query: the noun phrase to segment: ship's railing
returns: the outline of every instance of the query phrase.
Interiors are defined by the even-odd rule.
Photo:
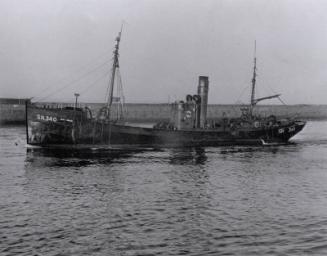
[[[77,103],[77,105],[74,103],[59,103],[43,102],[39,102],[37,103],[33,103],[34,106],[42,108],[55,109],[63,109],[69,107],[73,108],[77,107],[78,108],[82,108],[89,107],[88,104],[84,103]]]

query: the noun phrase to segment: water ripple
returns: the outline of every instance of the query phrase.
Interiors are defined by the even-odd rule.
[[[5,255],[193,255],[325,255],[327,251],[327,171],[327,131],[320,128],[326,126],[327,122],[313,122],[288,145],[268,147],[231,147],[152,150],[131,150],[108,155],[108,152],[60,152],[37,150],[27,151],[24,146],[24,128],[16,127],[0,128],[1,155],[0,172],[0,254]]]

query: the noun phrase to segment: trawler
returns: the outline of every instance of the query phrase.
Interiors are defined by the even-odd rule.
[[[264,100],[279,97],[279,94],[261,98],[255,98],[256,75],[256,57],[254,57],[254,64],[250,105],[242,108],[242,115],[238,118],[229,118],[225,116],[218,121],[208,120],[207,115],[209,80],[208,76],[199,76],[197,93],[193,95],[187,95],[185,100],[172,103],[172,114],[169,122],[161,122],[149,127],[141,127],[131,126],[126,123],[122,115],[118,118],[114,118],[113,111],[113,95],[115,80],[119,66],[119,47],[121,39],[121,31],[116,40],[107,101],[95,116],[88,107],[81,108],[77,105],[69,107],[49,107],[29,102],[26,103],[26,130],[27,144],[45,147],[84,147],[88,148],[101,147],[178,147],[240,145],[273,145],[288,142],[290,138],[302,130],[305,125],[304,121],[289,118],[279,119],[274,116],[262,117],[255,114],[254,109],[257,103]]]

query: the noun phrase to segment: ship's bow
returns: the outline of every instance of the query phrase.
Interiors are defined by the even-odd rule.
[[[299,120],[295,120],[295,121],[284,130],[286,130],[285,133],[286,136],[285,137],[287,141],[298,133],[303,129],[307,122]]]

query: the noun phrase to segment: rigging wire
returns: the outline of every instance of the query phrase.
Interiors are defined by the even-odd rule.
[[[248,86],[244,87],[240,94],[235,103],[239,101],[242,96],[243,96],[245,92],[250,86],[251,85],[246,85]]]
[[[264,87],[266,90],[268,87],[273,94],[279,94],[271,88],[268,84],[265,84]],[[279,95],[277,98],[283,105],[287,105],[281,98]]]
[[[246,85],[248,86],[244,87],[240,94],[238,98],[234,103],[234,104],[231,105],[232,109],[234,112],[234,113],[238,114],[239,112],[239,108],[234,106],[235,103],[236,105],[238,101],[239,102],[241,97],[243,96],[245,92],[250,86],[251,85]],[[244,105],[244,104],[245,103],[241,104]]]
[[[109,101],[109,91],[111,82],[113,78],[111,76],[109,80],[108,78],[108,83],[105,95],[104,101],[107,102]],[[112,73],[112,69],[114,68],[111,68],[110,71],[110,73]]]
[[[36,103],[41,101],[52,96],[65,89],[80,81],[84,78],[93,73],[99,69],[103,67],[112,60],[107,60],[94,68],[83,75],[74,80],[69,83],[68,83],[56,90],[56,91],[49,94],[43,97],[37,101],[36,102]]]
[[[124,114],[126,114],[125,103],[125,99],[123,91],[122,77],[120,71],[120,70],[119,68],[117,74],[118,74],[117,78],[118,76],[118,85],[117,87],[119,91],[120,104],[121,108],[120,114],[123,118]]]
[[[276,98],[280,99],[279,100],[283,105],[287,105],[281,98],[280,96]]]
[[[81,72],[87,69],[91,66],[93,66],[94,61],[96,60],[96,61],[100,60],[104,57],[108,56],[107,51],[108,53],[108,50],[98,55],[86,64],[81,66],[74,71],[77,73]],[[52,83],[59,84],[61,84],[67,81],[68,81],[68,75],[64,76],[62,78],[56,79],[57,80],[52,82]],[[37,98],[41,97],[42,94],[50,89],[53,85],[52,84],[42,89],[41,92],[37,93],[39,94],[35,96],[32,98]],[[91,64],[93,65],[90,65]]]
[[[116,110],[117,117],[116,115],[117,120],[119,120],[120,114],[120,105],[121,101],[120,88],[119,77],[118,72],[119,68],[117,68],[117,73],[116,88],[116,99],[118,102]]]
[[[104,74],[103,74],[100,76],[92,83],[79,93],[81,94],[81,95],[88,91],[90,89],[102,79],[109,75],[109,71],[107,72]]]

